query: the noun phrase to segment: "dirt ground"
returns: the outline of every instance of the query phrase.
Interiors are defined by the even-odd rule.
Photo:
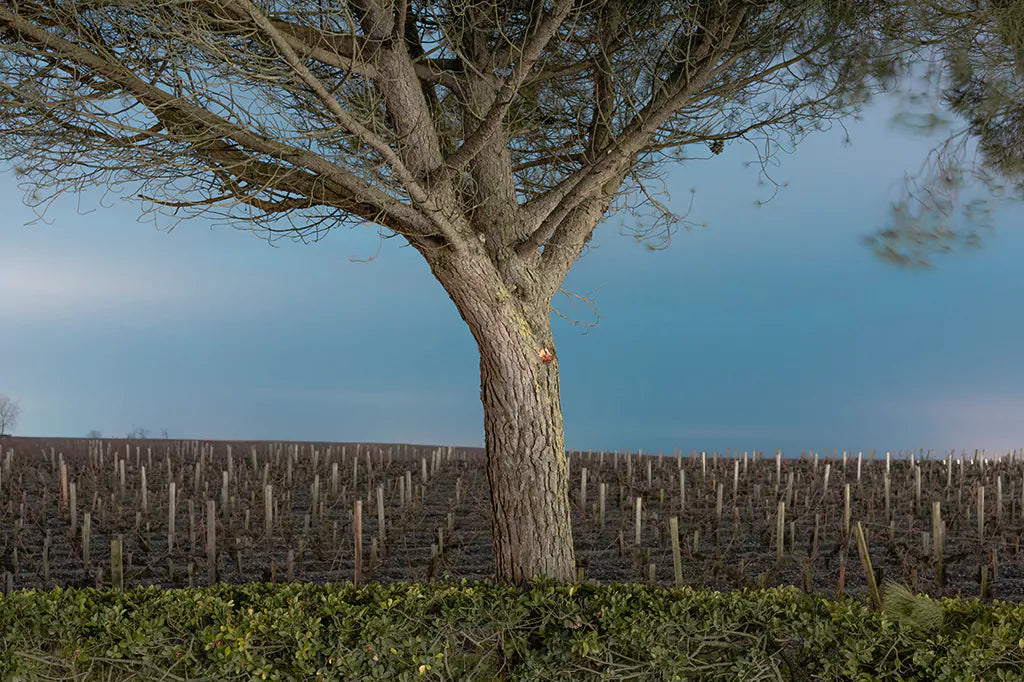
[[[668,517],[678,515],[683,584],[723,589],[790,584],[834,597],[839,587],[841,566],[845,562],[844,593],[863,596],[867,580],[853,538],[844,536],[843,483],[851,483],[851,518],[866,527],[871,560],[880,581],[892,579],[934,595],[980,596],[982,565],[986,571],[986,598],[1024,600],[1024,555],[1021,551],[1024,463],[1016,461],[989,466],[957,465],[952,487],[946,460],[921,461],[922,504],[915,503],[913,464],[902,460],[892,462],[890,526],[885,520],[883,462],[865,463],[862,481],[856,484],[852,460],[842,473],[838,459],[831,461],[831,482],[823,485],[824,460],[784,460],[778,493],[774,458],[749,461],[733,493],[734,460],[686,457],[679,460],[689,483],[685,511],[680,515],[677,459],[627,455],[573,453],[570,464],[574,543],[583,579],[604,582],[648,581],[651,563],[657,584],[674,584]],[[353,487],[352,464],[356,444],[303,444],[292,466],[292,487],[287,486],[288,445],[234,441],[231,514],[217,521],[217,580],[228,583],[294,579],[321,583],[350,580],[354,572],[353,500],[362,498],[363,580],[384,582],[493,578],[486,468],[482,449],[453,448],[451,456],[433,446],[360,445],[360,469]],[[205,500],[219,501],[228,443],[217,442],[196,479],[197,448],[208,446],[153,439],[143,441],[103,440],[103,466],[87,440],[7,438],[0,442],[0,453],[15,452],[8,462],[0,455],[0,573],[9,573],[14,589],[109,583],[109,541],[117,536],[124,542],[125,584],[202,585],[207,583]],[[934,551],[922,536],[932,529],[930,500],[942,500],[945,523],[944,584],[936,584]],[[61,503],[60,452],[77,489],[77,531],[72,533],[68,508]],[[263,467],[280,505],[271,537],[263,536]],[[400,505],[398,480],[408,472],[418,494],[423,459],[436,468],[414,502]],[[167,461],[177,484],[174,549],[168,550]],[[372,558],[371,539],[378,535],[376,485],[383,485],[387,538]],[[788,499],[782,561],[776,558],[776,512],[779,499]],[[90,558],[86,564],[81,545],[81,516],[87,509],[91,515]],[[986,487],[985,534],[976,534],[978,484]],[[634,547],[634,495],[643,498],[641,544]],[[580,470],[586,465],[589,477],[585,515],[579,508]],[[604,528],[599,525],[598,482],[608,485]],[[147,510],[141,511],[140,468],[147,464]],[[315,475],[319,477],[322,514],[310,507]],[[330,491],[331,463],[338,464],[339,491]],[[716,514],[718,484],[723,488],[723,516]],[[48,580],[43,576],[44,539],[47,535]],[[124,462],[125,486],[121,486],[115,459]],[[788,475],[793,474],[795,496],[786,495]],[[998,510],[993,491],[999,486],[1002,504]],[[651,483],[647,484],[647,459],[652,460]],[[438,528],[442,528],[442,550],[437,553]],[[251,451],[256,447],[257,467],[251,468]],[[321,451],[314,470],[311,451]],[[365,468],[367,450],[372,473]]]

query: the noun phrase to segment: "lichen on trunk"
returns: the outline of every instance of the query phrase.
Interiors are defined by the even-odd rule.
[[[576,571],[568,490],[568,470],[560,402],[558,364],[550,324],[550,301],[509,270],[504,278],[480,246],[477,252],[450,259],[434,258],[432,267],[473,334],[479,350],[485,442],[492,515],[492,542],[497,581],[521,584],[536,576],[545,576],[562,583],[575,581]]]
[[[481,397],[484,409],[485,443],[492,512],[492,542],[498,580],[519,584],[542,574],[560,582],[572,582],[576,576],[568,492],[568,470],[560,403],[557,359],[543,360],[537,339],[550,338],[549,320],[512,319],[490,331],[491,343],[481,349]],[[522,326],[525,321],[528,325],[525,334]]]

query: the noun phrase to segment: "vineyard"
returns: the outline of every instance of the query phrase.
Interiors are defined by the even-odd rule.
[[[200,586],[215,583],[440,581],[493,576],[486,469],[482,449],[373,444],[7,438],[0,442],[0,573],[4,590],[61,586]],[[965,453],[942,456],[923,452],[867,453],[833,452],[788,458],[772,453],[569,453],[574,538],[580,577],[599,582],[648,582],[728,589],[788,585],[827,595],[872,595],[888,579],[930,594],[1024,601],[1024,503],[1024,459],[1019,452],[997,458]]]

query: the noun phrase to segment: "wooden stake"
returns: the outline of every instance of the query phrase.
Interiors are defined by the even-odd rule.
[[[60,463],[60,508],[63,509],[67,507],[68,501],[68,487],[67,468],[66,464],[62,459]]]
[[[635,499],[635,530],[634,543],[637,547],[641,545],[641,517],[642,497],[638,495]]]
[[[71,481],[69,485],[69,513],[71,534],[74,536],[77,529],[77,487],[75,482]]]
[[[776,547],[777,561],[783,560],[784,550],[785,513],[785,501],[780,501],[777,508],[776,539]]]
[[[984,510],[985,506],[985,487],[981,484],[977,489],[977,529],[979,541],[984,541],[984,526],[985,514]]]
[[[845,484],[844,487],[844,538],[848,539],[850,536],[851,512],[851,484]]]
[[[354,503],[353,530],[354,542],[354,583],[357,587],[360,583],[362,568],[362,499],[357,499]],[[425,474],[425,464],[426,460],[422,458],[423,465]]]
[[[383,486],[377,486],[376,491],[377,512],[378,530],[379,545],[383,548],[385,537],[385,512],[383,492]]]
[[[586,518],[587,479],[588,471],[586,467],[581,467],[581,478],[578,503],[579,510],[581,518]]]
[[[145,465],[142,465],[140,473],[141,510],[144,514],[148,514],[148,489]]]
[[[271,484],[266,484],[263,489],[264,505],[264,535],[269,545],[272,538],[273,524],[273,493]]]
[[[113,589],[123,591],[124,587],[123,574],[122,541],[119,537],[118,539],[111,539],[110,544],[111,584]]]
[[[915,487],[915,497],[914,508],[915,514],[921,514],[921,492],[922,488],[921,473],[921,467],[918,465],[914,465]]]
[[[864,535],[861,522],[858,521],[855,526],[856,539],[859,556],[866,575],[869,593],[873,605],[876,610],[881,610],[882,604],[880,593],[877,584],[870,557],[867,542]]]
[[[83,516],[81,532],[82,538],[82,552],[83,562],[86,567],[88,567],[90,560],[90,545],[91,523],[91,512],[85,511]]]
[[[679,514],[681,518],[685,514],[686,502],[686,478],[684,469],[680,468],[679,471],[679,481],[680,503]]]
[[[887,468],[883,478],[884,494],[884,505],[885,517],[887,521],[890,517],[890,502],[891,480],[888,470],[888,451],[887,453]]]
[[[215,584],[217,580],[216,551],[216,502],[212,499],[207,499],[206,522],[206,550],[208,566],[208,584],[211,585]]]
[[[722,518],[723,506],[724,483],[719,482],[717,487],[716,508],[716,520],[719,524]]]
[[[670,532],[671,548],[673,560],[673,566],[675,586],[682,587],[682,573],[679,534],[678,521],[678,517],[670,517]]]
[[[167,540],[168,552],[173,551],[175,543],[175,528],[176,506],[176,483],[172,480],[168,485],[168,523]]]

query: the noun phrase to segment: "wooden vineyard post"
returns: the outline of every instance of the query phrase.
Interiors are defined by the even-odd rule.
[[[378,530],[378,543],[381,549],[383,549],[385,538],[385,512],[383,490],[383,486],[377,486],[376,491]]]
[[[670,530],[671,548],[673,560],[674,582],[676,587],[682,587],[682,572],[680,548],[678,521],[678,517],[670,517]]]
[[[170,553],[174,549],[176,505],[176,482],[170,481],[168,488],[168,521],[167,542],[168,550]]]
[[[91,512],[85,511],[83,516],[81,532],[82,540],[82,550],[83,564],[88,567],[90,560],[90,545],[91,523]]]
[[[73,537],[76,532],[77,528],[77,487],[75,482],[71,481],[69,485],[69,507],[70,529]]]
[[[66,509],[68,502],[68,487],[67,468],[66,464],[62,459],[60,463],[60,505],[61,509]]]
[[[821,518],[821,513],[815,513],[815,519],[810,553],[812,558],[816,556],[817,554],[819,543],[819,530]],[[826,468],[829,466],[826,463]]]
[[[110,544],[111,584],[113,589],[123,591],[124,587],[123,574],[122,541],[119,537],[118,539],[111,539]]]
[[[738,492],[739,468],[739,461],[738,459],[734,461],[733,481],[732,492],[732,502],[734,506],[737,500]]]
[[[784,554],[784,541],[785,519],[785,501],[779,501],[777,509],[776,538],[776,549],[777,561],[782,561]]]
[[[996,482],[996,521],[997,527],[1001,527],[1003,507],[1002,482],[1002,476],[998,475]],[[995,579],[994,575],[992,579]]]
[[[944,540],[942,531],[941,508],[941,501],[932,501],[932,544],[935,560],[935,574],[936,586],[940,588],[944,585],[943,564],[943,546]]]
[[[148,489],[145,465],[141,466],[140,477],[141,506],[141,510],[144,515],[148,515]]]
[[[914,510],[915,514],[921,514],[921,491],[922,487],[921,474],[921,468],[918,464],[914,466],[915,484],[915,495]]]
[[[354,585],[359,586],[362,569],[362,499],[357,499],[354,503],[353,526],[354,548]],[[425,473],[425,459],[423,459],[424,471]]]
[[[887,459],[887,470],[883,477],[884,495],[884,509],[886,522],[888,522],[890,515],[891,479],[888,470],[888,456]]]
[[[881,610],[882,603],[871,561],[866,540],[863,531],[861,523],[858,521],[855,525],[855,530],[857,546],[860,559],[866,575],[869,592],[872,603],[876,610]]]
[[[850,536],[851,524],[851,484],[844,484],[844,537],[848,541]]]
[[[217,581],[216,560],[216,502],[212,499],[207,499],[206,527],[206,550],[208,566],[208,584],[213,585]]]
[[[581,518],[586,518],[586,504],[587,482],[587,477],[588,471],[586,467],[581,467],[581,478],[578,505]]]
[[[641,519],[642,497],[638,495],[635,499],[635,529],[634,544],[639,547],[641,544]]]
[[[775,457],[776,470],[775,483],[775,496],[778,496],[778,493],[781,486],[781,452],[777,449]]]
[[[272,484],[268,484],[264,486],[263,494],[264,500],[264,535],[269,546],[272,538],[273,522],[273,491]]]
[[[311,515],[315,518],[317,517],[320,503],[320,478],[318,473],[313,475],[314,477],[311,486]]]
[[[607,484],[602,481],[599,485],[599,522],[601,530],[603,530],[605,525],[605,512],[607,488]]]
[[[221,498],[221,505],[222,523],[227,529],[229,521],[229,473],[225,469],[222,473]]]
[[[679,513],[681,518],[685,512],[686,500],[686,483],[685,470],[680,467],[679,473],[680,508]]]
[[[977,526],[978,538],[980,542],[984,541],[985,500],[985,487],[981,484],[977,489]]]

